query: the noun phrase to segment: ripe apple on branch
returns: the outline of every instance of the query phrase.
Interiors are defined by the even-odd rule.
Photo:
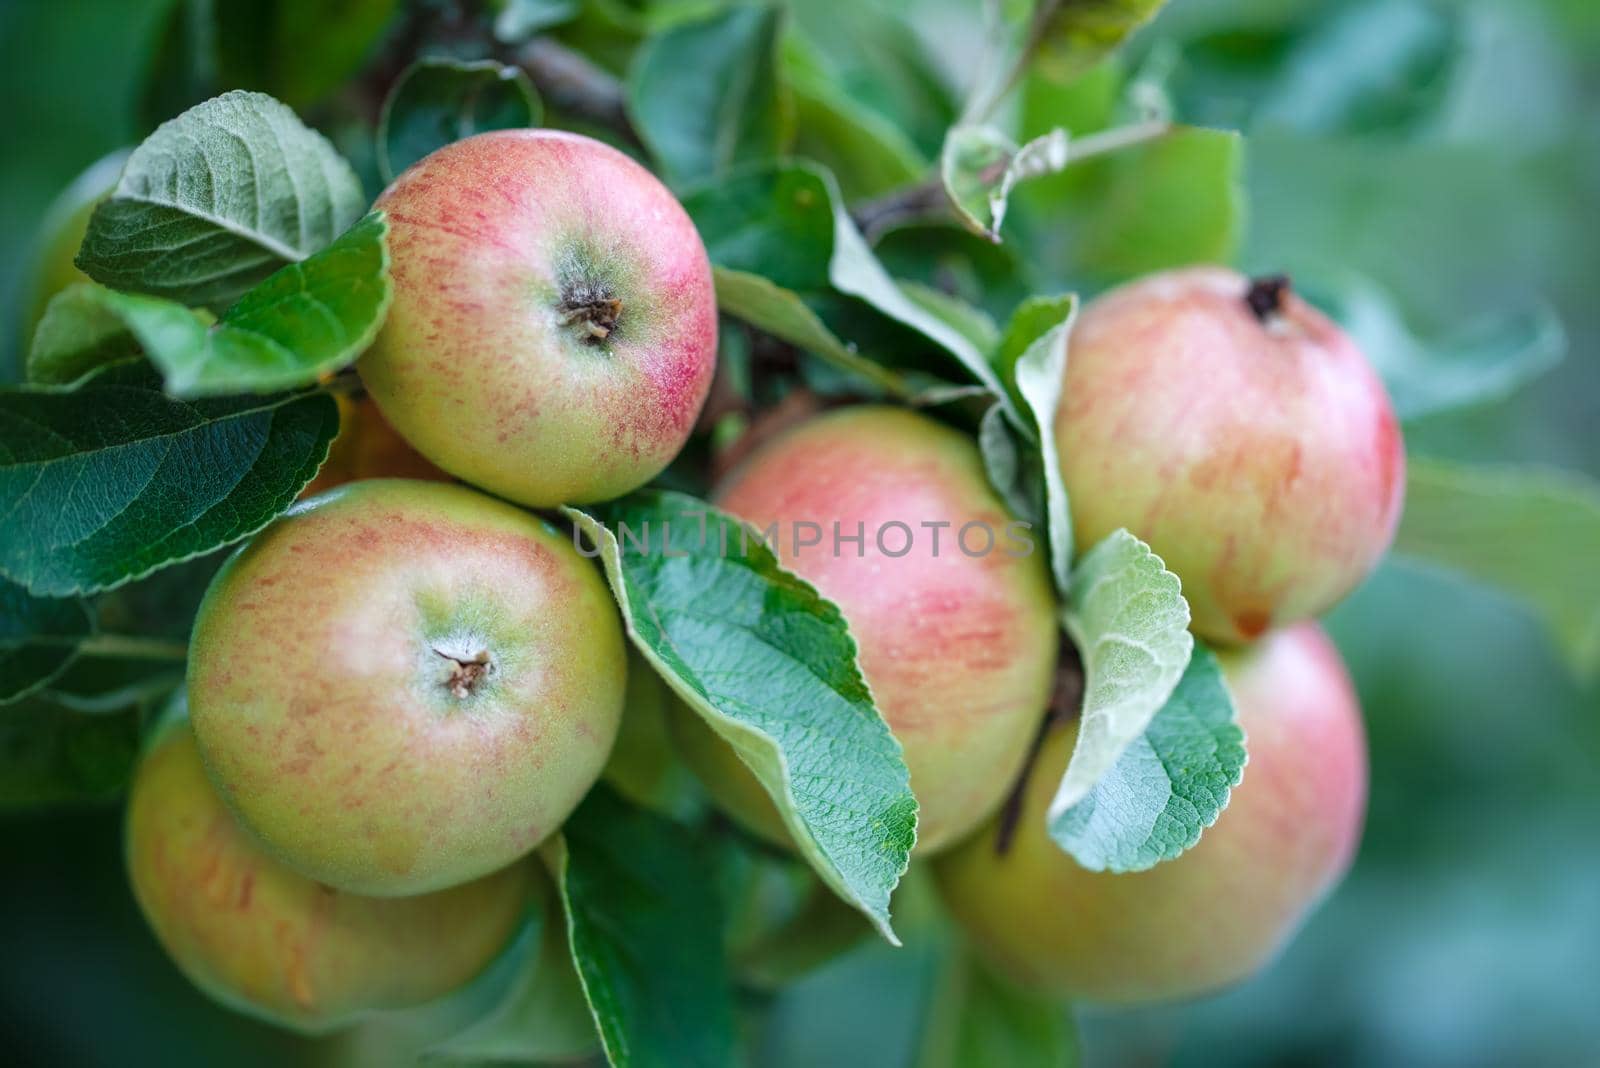
[[[1005,4],[961,78],[922,55],[917,20],[863,6],[824,41],[796,5],[375,4],[317,13],[349,48],[314,48],[297,5],[185,5],[163,45],[148,137],[73,187],[50,220],[27,318],[27,383],[0,391],[0,705],[19,707],[0,773],[51,799],[127,795],[123,835],[131,895],[177,970],[220,1004],[304,1035],[342,1034],[377,1059],[727,1066],[749,1060],[802,978],[874,937],[947,970],[917,1065],[1074,1063],[1067,1015],[1080,1003],[1135,1007],[1206,995],[1259,974],[1351,867],[1362,836],[1370,767],[1356,687],[1319,620],[1366,580],[1395,542],[1408,487],[1423,486],[1420,545],[1481,572],[1499,512],[1476,524],[1481,483],[1408,465],[1400,421],[1420,407],[1474,402],[1531,370],[1510,355],[1432,392],[1360,317],[1320,308],[1287,275],[1239,272],[1241,137],[1179,121],[1192,93],[1155,47],[1117,55],[1159,1]],[[1580,493],[1540,492],[1560,531],[1589,530]],[[258,39],[265,60],[241,69],[238,42]]]

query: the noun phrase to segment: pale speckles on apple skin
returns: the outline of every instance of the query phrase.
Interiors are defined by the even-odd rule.
[[[1330,321],[1291,293],[1283,299],[1281,329],[1267,330],[1242,300],[1248,280],[1222,268],[1191,268],[1153,276],[1112,291],[1086,306],[1074,330],[1056,433],[1078,544],[1085,549],[1120,526],[1142,538],[1183,581],[1197,633],[1221,642],[1249,641],[1269,628],[1325,611],[1363,577],[1389,545],[1399,510],[1404,453],[1390,404],[1380,381],[1354,345]]]
[[[586,139],[547,131],[502,131],[460,141],[411,168],[379,200],[390,211],[396,296],[384,332],[360,365],[370,392],[389,418],[425,456],[457,476],[523,503],[541,506],[606,499],[635,488],[666,466],[687,439],[711,382],[716,343],[715,303],[708,260],[691,222],[655,177],[614,150]],[[632,282],[614,342],[589,351],[561,327],[551,309],[539,308],[537,294],[553,292],[556,260],[577,234],[594,255],[626,257]],[[473,235],[486,231],[496,240],[479,242]]]
[[[529,870],[520,864],[478,881],[430,895],[401,899],[363,899],[316,883],[276,863],[236,824],[207,780],[187,723],[168,720],[150,741],[130,789],[127,824],[127,858],[134,895],[163,945],[184,973],[222,1004],[314,1032],[345,1026],[371,1009],[404,1007],[430,1001],[468,981],[492,960],[513,934],[536,890]]]
[[[841,608],[856,640],[862,671],[892,732],[901,742],[919,807],[917,852],[924,856],[948,845],[976,826],[1001,803],[1045,709],[1053,681],[1059,637],[1052,586],[1042,552],[1015,558],[998,550],[976,557],[961,553],[953,542],[960,525],[986,522],[999,533],[1008,519],[986,478],[972,439],[921,415],[897,408],[848,408],[804,422],[759,448],[718,490],[717,504],[761,529],[777,520],[787,532],[800,520],[851,531],[862,522],[869,542],[865,556],[835,555],[824,545],[794,554],[792,544],[779,545],[779,559]],[[898,559],[878,555],[872,532],[887,522],[904,522],[921,533],[912,553]],[[935,558],[924,521],[948,521]]]
[[[933,866],[946,902],[982,957],[1003,976],[1034,989],[1097,1003],[1136,1004],[1190,997],[1240,981],[1267,962],[1349,865],[1360,836],[1367,789],[1366,750],[1359,707],[1338,655],[1315,624],[1304,624],[1275,632],[1250,649],[1221,657],[1249,745],[1249,762],[1227,808],[1191,851],[1146,871],[1127,874],[1085,871],[1049,838],[1043,816],[1071,752],[1073,729],[1052,731],[1026,790],[1022,815],[1008,850],[999,852],[992,824]]]
[[[470,490],[438,484],[372,481],[349,485],[272,527],[224,571],[197,623],[190,696],[201,736],[234,805],[274,849],[327,882],[368,893],[392,884],[425,889],[491,870],[521,852],[520,829],[531,819],[547,827],[558,824],[602,767],[620,715],[624,655],[616,608],[594,568],[532,516]],[[489,644],[502,668],[494,687],[460,706],[441,690],[431,643],[463,627]],[[278,639],[265,647],[240,632],[226,590],[261,588],[252,578],[265,572],[282,576],[252,626]],[[365,851],[331,847],[346,812],[355,826],[386,828]],[[408,816],[396,807],[423,795],[435,799]],[[311,554],[286,551],[301,542],[316,548]],[[572,730],[571,720],[587,721],[590,732]]]

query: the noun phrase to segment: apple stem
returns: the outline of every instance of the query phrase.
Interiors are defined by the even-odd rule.
[[[1069,640],[1063,647],[1058,662],[1054,685],[1047,711],[1036,733],[1023,766],[1001,810],[995,844],[997,856],[1008,852],[1020,822],[1028,786],[1046,740],[1051,731],[1065,725],[1080,714],[1084,688],[1084,675],[1081,656]]]
[[[608,287],[588,281],[582,281],[566,285],[557,308],[562,326],[579,328],[581,340],[591,343],[598,343],[608,338],[616,329],[623,311],[623,302],[609,291]]]
[[[1259,322],[1265,324],[1273,317],[1281,313],[1285,296],[1291,291],[1291,278],[1286,274],[1279,273],[1252,279],[1245,298],[1246,303]]]
[[[479,680],[489,673],[491,666],[491,661],[487,650],[481,650],[471,658],[464,659],[436,648],[433,652],[451,662],[450,675],[444,680],[444,684],[457,699],[465,699],[471,695]]]

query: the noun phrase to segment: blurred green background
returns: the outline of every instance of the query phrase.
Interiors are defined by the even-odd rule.
[[[1193,1006],[1083,1017],[1089,1064],[1276,1065],[1573,1065],[1596,1062],[1600,1037],[1600,689],[1575,682],[1533,620],[1515,603],[1447,576],[1392,562],[1334,614],[1329,626],[1349,660],[1365,703],[1372,748],[1372,796],[1366,838],[1354,872],[1274,967],[1248,985]],[[1504,404],[1419,423],[1408,436],[1414,454],[1548,463],[1600,476],[1600,7],[1594,0],[1378,0],[1178,0],[1137,43],[1134,59],[1179,39],[1179,78],[1212,79],[1213,120],[1247,127],[1250,225],[1242,265],[1316,275],[1354,269],[1383,283],[1420,330],[1446,330],[1488,310],[1542,297],[1555,304],[1570,337],[1566,363]],[[165,961],[137,914],[122,877],[118,810],[89,809],[43,816],[3,815],[5,877],[0,882],[0,1046],[11,1064],[124,1065],[158,1050],[162,1064],[282,1064],[314,1047],[211,1007]],[[4,0],[0,8],[0,246],[0,370],[14,376],[34,233],[53,197],[90,162],[137,139],[136,103],[167,2],[156,0]],[[762,1065],[902,1064],[913,1045],[930,965],[925,956],[868,947],[820,971],[774,1004]],[[1318,104],[1349,85],[1351,65],[1376,69],[1379,102],[1428,93],[1427,107],[1331,123]],[[962,63],[960,44],[938,38],[957,2],[900,0],[950,62]],[[1321,45],[1300,47],[1283,26],[1319,25]],[[1422,38],[1420,67],[1381,60]]]

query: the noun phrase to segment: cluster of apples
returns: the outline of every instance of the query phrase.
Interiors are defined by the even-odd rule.
[[[338,1026],[371,1009],[421,1004],[457,987],[488,965],[544,891],[531,852],[557,829],[603,771],[624,712],[627,659],[621,619],[597,569],[560,533],[524,508],[609,500],[651,480],[683,448],[711,382],[717,317],[707,254],[682,208],[649,172],[597,141],[545,130],[481,134],[442,149],[399,177],[377,204],[389,214],[395,295],[387,325],[358,368],[377,409],[359,421],[387,444],[334,463],[327,475],[360,479],[303,501],[219,571],[195,623],[186,708],[156,735],[134,779],[127,845],[134,890],[158,936],[191,978],[226,1002],[308,1030]],[[1245,975],[1269,955],[1349,861],[1364,808],[1366,762],[1358,708],[1338,656],[1310,619],[1353,588],[1387,547],[1399,508],[1404,459],[1389,402],[1363,357],[1336,327],[1280,284],[1202,267],[1146,278],[1089,304],[1074,331],[1056,432],[1080,546],[1124,526],[1149,542],[1183,580],[1197,633],[1221,645],[1252,758],[1231,805],[1192,852],[1143,874],[1089,874],[1047,838],[1043,811],[1072,747],[1071,723],[1044,739],[1015,836],[1002,845],[995,815],[1022,772],[1056,686],[1061,627],[1045,553],[955,552],[922,538],[903,553],[808,551],[780,539],[779,558],[843,610],[877,704],[902,746],[920,811],[916,856],[933,860],[951,912],[997,970],[1032,987],[1106,1001],[1186,995]],[[811,418],[759,446],[716,490],[718,506],[758,527],[811,521],[826,529],[980,522],[997,531],[1011,521],[970,436],[905,408],[854,405]],[[758,836],[787,841],[770,799],[740,759],[687,708],[671,717],[675,746],[719,805]]]
[[[1153,275],[1089,303],[1073,331],[1055,432],[1078,545],[1086,547],[1122,527],[1144,538],[1182,580],[1196,633],[1217,645],[1249,744],[1249,767],[1228,808],[1190,853],[1139,874],[1087,872],[1048,837],[1045,813],[1074,748],[1076,722],[1049,720],[1014,823],[996,814],[1026,764],[1056,678],[1058,622],[1044,556],[938,554],[931,539],[901,558],[779,549],[784,562],[841,607],[858,641],[862,671],[903,751],[920,808],[916,856],[930,857],[947,905],[978,951],[1000,973],[1029,988],[1098,1002],[1147,1002],[1201,993],[1250,975],[1269,958],[1350,863],[1364,814],[1367,763],[1359,707],[1338,653],[1311,618],[1332,606],[1366,576],[1390,543],[1403,496],[1404,454],[1384,386],[1347,335],[1275,278],[1253,282],[1228,269],[1200,267]],[[903,520],[1000,523],[1005,515],[971,439],[918,413],[859,406],[815,418],[756,451],[721,487],[718,504],[761,527],[801,515],[833,530]],[[769,799],[731,750],[690,712],[679,709],[672,722],[681,753],[724,808],[751,831],[780,843],[788,837]]]
[[[157,935],[187,975],[222,1002],[310,1032],[340,1027],[374,1009],[411,1007],[443,996],[485,969],[547,893],[532,851],[560,827],[606,766],[623,712],[627,657],[619,611],[597,568],[560,532],[525,508],[610,499],[649,481],[683,448],[708,389],[715,364],[716,306],[707,254],[683,208],[645,168],[593,139],[542,130],[489,133],[451,145],[403,173],[376,204],[389,215],[394,299],[383,332],[358,364],[368,397],[341,405],[347,420],[311,495],[256,537],[215,575],[192,630],[184,714],[165,722],[140,764],[131,790],[126,847],[134,892]]]
[[[1138,534],[1181,579],[1196,634],[1216,645],[1247,738],[1248,764],[1228,806],[1191,851],[1142,873],[1088,873],[1057,847],[1045,832],[1045,813],[1072,751],[1075,723],[1048,734],[1028,783],[1013,839],[993,824],[937,864],[944,898],[980,953],[1000,972],[1027,986],[1100,1002],[1135,1003],[1193,995],[1243,979],[1267,962],[1348,866],[1358,842],[1366,801],[1367,758],[1359,705],[1339,654],[1313,619],[1353,590],[1387,550],[1400,514],[1405,456],[1392,406],[1381,382],[1351,339],[1276,277],[1253,282],[1221,268],[1193,268],[1147,277],[1088,304],[1073,332],[1055,433],[1078,545],[1087,546],[1120,527]]]

